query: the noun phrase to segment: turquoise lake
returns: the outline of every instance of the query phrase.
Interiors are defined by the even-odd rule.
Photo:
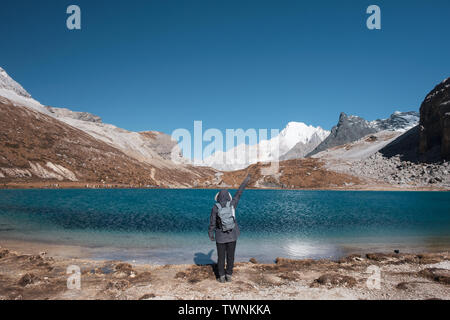
[[[0,240],[13,240],[72,245],[95,249],[97,259],[121,259],[146,263],[164,264],[169,263],[209,263],[216,260],[215,243],[209,240],[207,232],[215,190],[122,189],[118,190],[0,190]],[[396,192],[245,190],[236,212],[237,220],[241,230],[241,236],[238,241],[236,256],[238,261],[245,261],[252,257],[264,262],[270,262],[279,256],[291,258],[336,258],[353,252],[388,251],[396,249],[403,251],[446,250],[450,249],[450,192]]]

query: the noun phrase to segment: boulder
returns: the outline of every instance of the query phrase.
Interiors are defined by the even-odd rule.
[[[5,257],[9,254],[9,250],[5,249],[0,249],[0,259]]]
[[[19,285],[24,287],[27,285],[32,284],[38,281],[39,279],[38,277],[31,273],[27,273],[21,277],[18,282]]]
[[[117,281],[109,281],[107,284],[106,289],[113,289],[123,291],[130,287],[130,282],[126,280],[119,280]]]
[[[427,268],[419,272],[419,276],[421,276],[432,280],[443,284],[450,285],[450,270],[439,268]]]
[[[338,274],[325,274],[323,275],[322,275],[311,284],[311,287],[316,287],[320,285],[323,285],[329,287],[343,286],[346,287],[354,287],[357,283],[356,279],[352,277]]]
[[[396,289],[403,290],[415,290],[417,287],[417,283],[409,282],[401,282],[397,284]]]
[[[127,275],[128,276],[132,274],[133,270],[132,265],[131,265],[127,263],[120,263],[115,266],[115,272],[118,273],[123,273]]]

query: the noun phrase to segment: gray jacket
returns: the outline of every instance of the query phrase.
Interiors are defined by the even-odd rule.
[[[215,238],[216,243],[225,243],[232,242],[236,241],[240,234],[239,227],[236,220],[235,228],[229,232],[223,232],[217,218],[218,210],[217,206],[214,205],[211,212],[209,229],[208,231],[209,237],[213,242]],[[216,201],[222,205],[220,206],[225,206],[227,202],[231,200],[231,201],[231,205],[236,209],[237,206],[243,191],[251,179],[248,176],[241,185],[235,194],[231,199],[230,194],[227,190],[223,189],[218,193]]]

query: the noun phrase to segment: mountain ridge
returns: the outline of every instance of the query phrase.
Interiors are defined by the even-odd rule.
[[[414,111],[404,112],[395,111],[388,119],[379,119],[372,121],[368,121],[361,117],[353,115],[348,115],[341,111],[337,125],[333,127],[329,136],[323,141],[312,151],[305,156],[310,157],[320,152],[337,146],[346,144],[357,140],[369,134],[376,133],[382,131],[393,131],[404,132],[409,130],[418,124],[419,120],[419,113]]]
[[[393,188],[450,188],[447,162],[432,164],[422,168],[422,164],[404,161],[398,153],[405,149],[413,153],[416,148],[414,139],[418,139],[417,112],[394,112],[389,118],[368,121],[360,117],[341,113],[338,123],[331,132],[299,122],[290,121],[277,136],[253,146],[239,145],[233,149],[242,156],[248,154],[248,148],[267,150],[263,156],[243,165],[241,169],[229,171],[202,166],[194,166],[182,157],[178,144],[171,136],[157,131],[132,132],[103,122],[101,118],[88,112],[73,111],[69,109],[44,106],[33,98],[1,68],[0,79],[0,182],[6,187],[13,185],[28,186],[50,186],[47,184],[83,187],[93,184],[102,187],[116,187],[120,186],[178,188],[223,188],[236,187],[248,172],[252,173],[251,188],[313,188],[336,189]],[[307,158],[303,158],[331,139],[330,146]],[[271,173],[268,162],[279,162],[278,171]],[[440,95],[429,95],[428,100]]]
[[[103,123],[100,117],[87,112],[78,112],[63,108],[44,106],[37,101],[17,82],[1,68],[0,73],[0,111],[2,123],[0,134],[0,181],[8,182],[15,181],[35,181],[39,180],[50,181],[93,182],[108,184],[144,185],[166,187],[193,187],[199,185],[204,181],[214,177],[215,171],[208,168],[197,168],[181,161],[176,165],[172,160],[173,156],[181,156],[177,143],[168,135],[158,132],[133,132],[119,128],[113,125]],[[84,157],[84,162],[80,155]]]

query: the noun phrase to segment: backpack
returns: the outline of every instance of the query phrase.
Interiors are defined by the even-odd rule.
[[[218,209],[218,216],[220,219],[221,228],[223,232],[228,232],[232,230],[235,226],[235,211],[234,207],[230,205],[230,201],[228,201],[225,207],[221,207],[220,203],[216,203],[216,205]]]

